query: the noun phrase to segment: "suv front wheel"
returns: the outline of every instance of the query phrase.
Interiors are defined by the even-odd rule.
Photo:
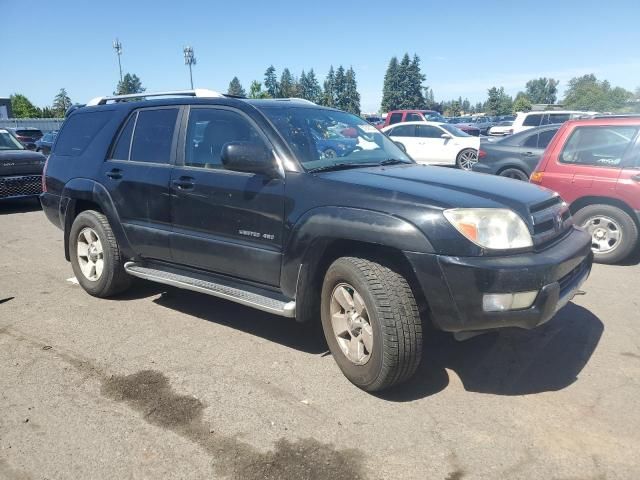
[[[352,257],[343,257],[335,261],[326,272],[321,295],[321,314],[323,330],[330,350],[336,362],[346,377],[357,386],[368,391],[378,391],[404,381],[412,376],[418,367],[422,352],[422,325],[415,298],[409,285],[403,276],[388,267],[367,259]]]
[[[88,210],[80,213],[75,219],[70,230],[69,242],[71,262],[74,273],[80,285],[90,294],[97,297],[108,297],[121,292],[130,285],[131,277],[125,272],[121,255],[116,239],[106,217],[101,213],[92,210]]]

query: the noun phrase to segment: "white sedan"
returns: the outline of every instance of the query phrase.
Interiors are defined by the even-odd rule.
[[[477,157],[480,144],[479,137],[469,135],[452,125],[443,123],[423,121],[419,122],[410,122],[395,124],[381,130],[394,141],[402,146],[407,154],[419,163],[435,165],[454,165],[465,170],[470,170],[473,164],[477,162]]]

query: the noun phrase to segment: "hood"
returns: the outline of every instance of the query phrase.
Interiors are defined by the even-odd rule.
[[[535,185],[498,176],[475,173],[449,168],[413,164],[384,167],[374,167],[322,173],[324,179],[368,187],[377,190],[376,196],[389,206],[388,213],[393,213],[393,202],[411,203],[417,206],[427,206],[439,210],[449,208],[509,208],[519,213],[526,219],[529,215],[529,206],[543,202],[555,195],[552,191]]]
[[[42,173],[46,157],[40,153],[27,150],[0,150],[0,175],[4,176],[18,174],[38,174]]]

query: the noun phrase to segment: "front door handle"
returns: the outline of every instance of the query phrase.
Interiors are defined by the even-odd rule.
[[[106,176],[112,179],[117,180],[121,179],[122,177],[122,170],[117,168],[113,168],[113,169],[106,173]]]
[[[635,174],[637,175],[630,176],[631,180],[638,182],[640,182],[640,174]]]
[[[524,152],[523,155],[527,157],[530,157],[535,156],[535,153],[528,151],[530,152]]]
[[[173,180],[172,184],[176,187],[181,190],[190,190],[194,188],[194,181],[193,177],[183,176],[182,176],[177,179]]]

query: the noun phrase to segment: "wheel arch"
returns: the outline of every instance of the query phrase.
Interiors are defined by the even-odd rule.
[[[579,210],[587,206],[602,204],[613,206],[619,208],[629,215],[633,220],[638,228],[640,229],[640,221],[636,213],[628,204],[621,200],[615,198],[602,196],[585,196],[577,199],[570,204],[570,210],[573,216]]]

